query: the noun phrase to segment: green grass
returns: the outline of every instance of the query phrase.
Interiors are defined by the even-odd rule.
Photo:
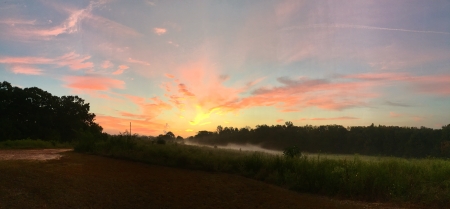
[[[274,184],[296,191],[342,197],[356,200],[406,202],[444,206],[450,203],[450,161],[441,159],[413,159],[391,158],[377,158],[377,160],[368,160],[363,157],[355,156],[351,159],[330,158],[318,156],[310,157],[306,156],[294,158],[288,158],[278,155],[273,155],[256,152],[246,152],[173,144],[160,145],[132,140],[111,140],[89,145],[88,151],[94,154],[160,165],[230,173],[236,174]],[[83,149],[75,147],[76,151],[83,152]]]
[[[0,149],[41,149],[60,148],[72,148],[73,146],[69,144],[65,144],[53,141],[34,140],[30,139],[25,139],[21,140],[13,140],[1,141],[0,144]]]

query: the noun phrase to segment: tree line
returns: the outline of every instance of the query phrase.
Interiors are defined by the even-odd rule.
[[[89,112],[91,106],[78,96],[55,96],[37,87],[25,88],[14,87],[9,83],[5,81],[0,84],[0,141],[8,140],[27,139],[25,138],[64,142],[71,142],[86,134],[96,138],[106,137],[106,133],[102,133],[102,127],[98,124],[94,122],[95,114]]]
[[[292,122],[287,122],[283,125],[258,125],[254,128],[247,127],[239,128],[218,126],[216,131],[199,131],[195,136],[188,138],[191,142],[209,145],[227,145],[228,143],[241,144],[250,144],[259,145],[263,148],[277,150],[282,150],[288,147],[297,146],[302,152],[340,154],[351,154],[376,155],[406,157],[450,157],[450,124],[442,127],[442,129],[433,129],[425,127],[409,127],[389,126],[377,125],[344,127],[340,125],[328,125],[314,126],[310,125],[300,126],[294,126]]]

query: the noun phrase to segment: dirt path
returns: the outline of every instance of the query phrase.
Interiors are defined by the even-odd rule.
[[[391,205],[336,200],[319,196],[298,193],[242,177],[233,175],[171,168],[113,159],[67,152],[60,160],[40,161],[0,161],[0,208],[321,208],[338,209],[361,208],[398,208]]]
[[[32,149],[28,150],[0,150],[0,160],[47,160],[58,159],[62,156],[61,153],[64,152],[70,151],[73,149]]]

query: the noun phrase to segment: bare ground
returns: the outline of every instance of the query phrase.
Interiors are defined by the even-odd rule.
[[[392,204],[371,203],[339,200],[315,195],[298,193],[239,176],[220,173],[215,173],[158,166],[69,152],[65,152],[59,160],[36,161],[32,160],[18,160],[0,161],[0,208],[322,208],[339,209],[362,208],[410,208],[414,206],[404,204],[400,206]]]

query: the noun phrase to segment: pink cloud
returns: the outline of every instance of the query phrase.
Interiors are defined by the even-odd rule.
[[[320,79],[315,79],[301,78],[298,80],[294,80],[286,78],[278,78],[279,82],[285,85],[278,87],[256,89],[250,96],[233,101],[222,106],[223,108],[233,112],[244,108],[248,108],[256,106],[275,106],[285,112],[295,111],[299,111],[304,108],[313,106],[324,109],[335,110],[340,110],[355,107],[362,107],[367,105],[366,100],[377,96],[377,94],[371,92],[370,88],[373,84],[362,82],[332,82],[328,80]],[[357,88],[360,91],[352,91]]]
[[[167,31],[167,29],[163,28],[154,28],[154,33],[158,35],[162,35],[166,33]]]
[[[122,74],[125,70],[129,68],[128,66],[124,65],[120,65],[118,69],[112,73],[114,75],[118,75]]]
[[[120,80],[105,77],[88,75],[86,76],[67,76],[62,79],[66,82],[65,88],[66,87],[75,90],[101,91],[109,90],[114,88],[117,89],[123,89],[126,83]]]
[[[85,14],[90,12],[93,7],[92,2],[87,8],[78,10],[65,10],[70,13],[68,18],[63,22],[59,25],[51,28],[46,28],[40,25],[38,26],[34,24],[21,24],[24,26],[32,26],[30,27],[18,27],[10,28],[8,33],[11,37],[20,38],[34,38],[32,39],[41,38],[45,38],[45,39],[57,36],[63,34],[69,34],[77,32],[79,27],[78,28],[79,23],[85,16]]]
[[[374,80],[372,81],[381,80],[386,80],[395,81],[400,80],[404,80],[413,77],[406,73],[390,73],[382,72],[380,73],[368,73],[349,75],[343,76],[344,78],[348,78],[364,80],[369,80],[367,81]]]
[[[277,119],[276,122],[279,123],[283,122],[285,120],[281,119]]]
[[[52,59],[41,57],[0,57],[0,63],[7,64],[49,64],[53,62],[55,61]]]
[[[412,84],[414,88],[416,91],[427,94],[432,94],[444,96],[449,96],[450,94],[450,75],[431,75],[429,76],[418,76],[410,79],[411,86]]]
[[[412,118],[415,122],[419,122],[424,120],[425,118],[426,117],[414,116]]]
[[[44,36],[57,36],[64,33],[72,33],[77,31],[77,27],[76,26],[79,21],[82,17],[83,13],[87,11],[89,9],[80,9],[82,10],[73,11],[70,15],[68,19],[62,24],[56,27],[49,29],[30,31],[33,35]]]
[[[111,61],[107,60],[105,60],[102,64],[102,68],[106,69],[114,66]]]
[[[394,112],[391,112],[389,113],[390,117],[401,117],[402,115],[403,114],[399,114]]]
[[[446,96],[450,95],[450,75],[446,74],[437,75],[417,76],[406,73],[367,73],[363,74],[347,75],[342,77],[366,81],[367,82],[371,82],[377,85],[382,84],[378,82],[391,82],[397,84],[397,82],[402,82],[406,84],[411,86],[417,92],[428,94],[432,94],[437,95]]]
[[[18,74],[35,75],[40,75],[42,74],[42,70],[40,69],[28,66],[23,66],[19,65],[17,66],[13,66],[12,69],[11,69],[13,73]]]
[[[4,20],[0,20],[0,24],[5,24],[13,26],[18,25],[34,25],[36,22],[36,20],[29,20],[13,19],[2,19]]]
[[[127,61],[131,63],[133,63],[149,66],[150,64],[150,63],[143,61],[130,58],[129,57]]]
[[[77,70],[89,68],[93,67],[93,62],[85,62],[92,57],[87,55],[82,56],[73,52],[71,52],[55,58],[35,57],[0,57],[0,63],[7,64],[31,65],[44,64],[62,66],[67,66],[73,70]]]
[[[73,52],[70,53],[68,53],[60,57],[55,60],[56,64],[60,66],[67,66],[74,70],[78,70],[82,69],[91,68],[93,67],[93,63],[91,62],[84,62],[92,57],[87,55],[83,56],[82,56]]]

